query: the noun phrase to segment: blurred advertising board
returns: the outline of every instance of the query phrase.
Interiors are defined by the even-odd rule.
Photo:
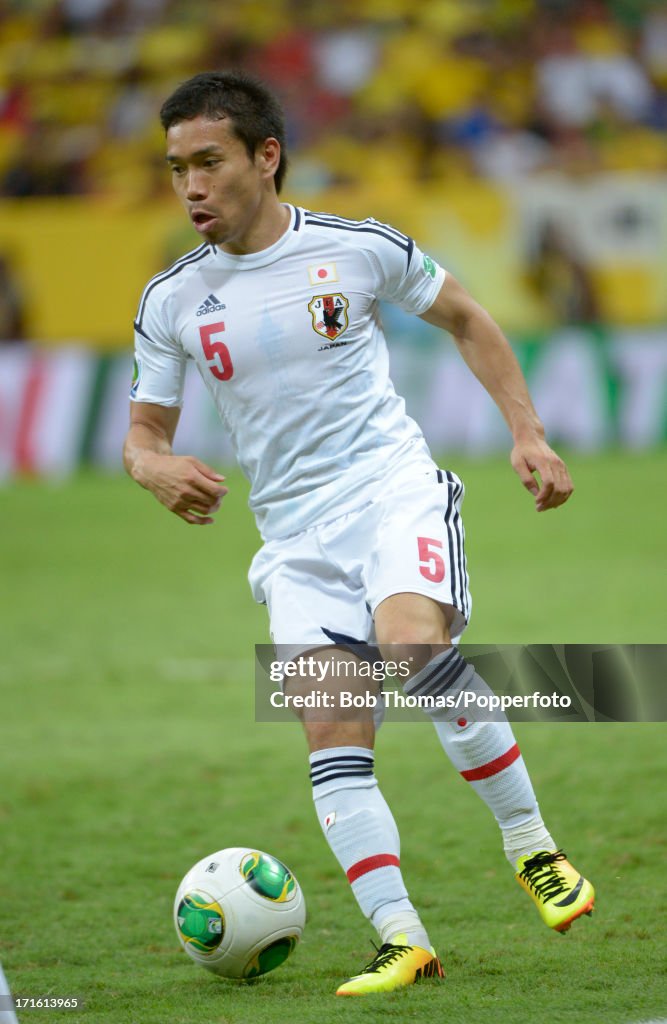
[[[0,347],[0,481],[19,475],[67,476],[83,463],[115,470],[120,468],[122,441],[128,425],[128,401],[132,372],[131,353],[100,355],[82,346],[54,348],[17,344]],[[514,346],[551,442],[576,450],[594,452],[616,445],[638,450],[662,445],[667,439],[667,346],[663,332],[657,329],[611,330],[569,328],[538,339],[517,341]],[[410,332],[415,320],[397,318],[390,331],[392,374],[397,391],[405,397],[408,411],[420,423],[435,454],[481,455],[509,449],[509,435],[497,409],[460,358],[452,343],[433,336],[432,330],[418,320],[420,331]],[[229,464],[234,458],[209,396],[195,369],[191,366],[175,448],[221,464]]]

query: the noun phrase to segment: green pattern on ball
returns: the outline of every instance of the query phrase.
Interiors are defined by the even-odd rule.
[[[184,943],[201,953],[211,952],[219,946],[224,934],[224,915],[219,905],[208,896],[200,892],[194,891],[184,895],[179,904],[177,915],[179,931]]]
[[[241,873],[252,888],[262,896],[275,902],[286,902],[292,899],[295,894],[296,888],[295,879],[287,867],[275,858],[261,852],[253,852],[245,856],[241,863]]]
[[[256,955],[246,969],[245,978],[251,978],[258,977],[273,970],[282,964],[289,956],[297,944],[297,937],[283,937],[272,943]]]

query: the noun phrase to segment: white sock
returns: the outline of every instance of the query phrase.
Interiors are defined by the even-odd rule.
[[[379,789],[374,773],[374,757],[371,749],[350,746],[319,750],[310,755],[311,779],[316,810],[326,839],[349,880],[354,894],[364,915],[370,920],[384,943],[400,933],[408,934],[407,943],[430,948],[428,936],[409,898],[400,870],[400,839],[393,816]],[[398,920],[398,928],[389,922],[391,918]]]
[[[541,818],[537,801],[527,770],[509,723],[501,711],[494,712],[494,721],[475,721],[467,710],[459,714],[451,710],[435,709],[430,715],[443,748],[458,771],[471,785],[493,813],[503,834],[503,844],[507,858],[514,869],[517,857],[537,849],[556,848]],[[467,690],[488,696],[492,691],[455,647],[438,654],[405,686],[406,693],[435,696],[452,695]],[[527,851],[526,846],[534,842],[540,844]]]
[[[519,857],[526,856],[542,850],[556,851],[556,845],[539,814],[521,825],[504,829],[503,834],[504,849],[507,859],[514,868]]]
[[[418,914],[412,909],[401,913],[393,914],[384,919],[382,926],[377,928],[382,943],[395,943],[398,938],[400,944],[412,945],[431,950],[428,936],[420,920]]]

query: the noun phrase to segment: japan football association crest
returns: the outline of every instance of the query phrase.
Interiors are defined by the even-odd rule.
[[[312,325],[315,332],[330,341],[334,341],[342,335],[349,325],[348,314],[349,300],[339,292],[334,294],[315,296],[308,305],[312,318]]]

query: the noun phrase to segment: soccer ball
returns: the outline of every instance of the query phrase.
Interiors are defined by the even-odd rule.
[[[289,957],[302,935],[306,916],[305,900],[296,878],[284,864],[269,854],[248,847],[223,849],[201,860],[186,874],[178,888],[174,904],[174,923],[183,949],[197,963],[212,972],[226,978],[253,978],[275,969]]]

